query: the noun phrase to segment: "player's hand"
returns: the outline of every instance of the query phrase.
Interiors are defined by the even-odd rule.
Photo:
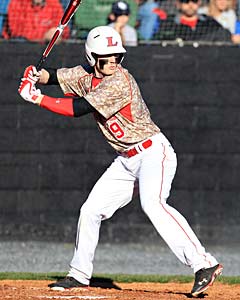
[[[22,98],[26,101],[36,104],[40,105],[41,101],[43,97],[40,90],[36,88],[35,83],[31,78],[27,77],[28,78],[23,78],[21,79],[21,83],[18,89],[18,91]]]
[[[36,84],[39,81],[42,74],[42,71],[37,71],[36,67],[32,65],[28,66],[24,71],[24,75],[23,76],[24,78],[28,78],[28,79]]]

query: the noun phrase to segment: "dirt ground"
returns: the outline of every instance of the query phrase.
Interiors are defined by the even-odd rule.
[[[141,283],[130,283],[102,282],[93,282],[92,286],[87,289],[83,290],[66,291],[62,292],[52,291],[48,288],[49,281],[11,280],[0,280],[0,300],[33,300],[56,299],[65,300],[69,299],[73,300],[86,299],[127,300],[168,300],[193,298],[189,293],[192,287],[191,283]],[[240,284],[234,285],[221,284],[220,282],[215,282],[214,285],[198,297],[210,300],[240,300]]]

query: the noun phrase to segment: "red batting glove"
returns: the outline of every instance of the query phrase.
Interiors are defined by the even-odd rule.
[[[41,71],[37,71],[36,67],[32,65],[28,66],[24,71],[24,73],[23,77],[25,78],[29,78],[32,82],[37,83],[39,80],[41,75]]]

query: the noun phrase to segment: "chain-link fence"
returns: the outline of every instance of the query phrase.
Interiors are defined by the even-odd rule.
[[[200,44],[219,44],[236,45],[240,44],[240,28],[238,18],[240,9],[238,0],[163,0],[159,1],[149,0],[125,0],[129,6],[130,13],[127,25],[135,31],[137,38],[137,44],[154,43],[165,45],[172,44],[177,44],[181,46],[190,43],[196,46]],[[0,30],[2,39],[17,40],[47,41],[43,32],[39,33],[42,27],[42,31],[57,25],[61,18],[63,11],[67,6],[69,0],[51,0],[0,0]],[[109,24],[108,16],[111,12],[113,0],[83,0],[83,1],[73,18],[69,24],[68,32],[65,32],[64,39],[74,41],[84,41],[90,29],[96,26]],[[33,2],[38,3],[38,7],[33,9]],[[128,36],[126,39],[126,46],[128,46]],[[31,30],[31,34],[27,33]]]

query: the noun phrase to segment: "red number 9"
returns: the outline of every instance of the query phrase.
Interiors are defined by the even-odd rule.
[[[109,127],[112,133],[118,138],[120,138],[124,136],[124,132],[123,131],[120,127],[118,123],[114,122],[112,123],[111,123]]]

